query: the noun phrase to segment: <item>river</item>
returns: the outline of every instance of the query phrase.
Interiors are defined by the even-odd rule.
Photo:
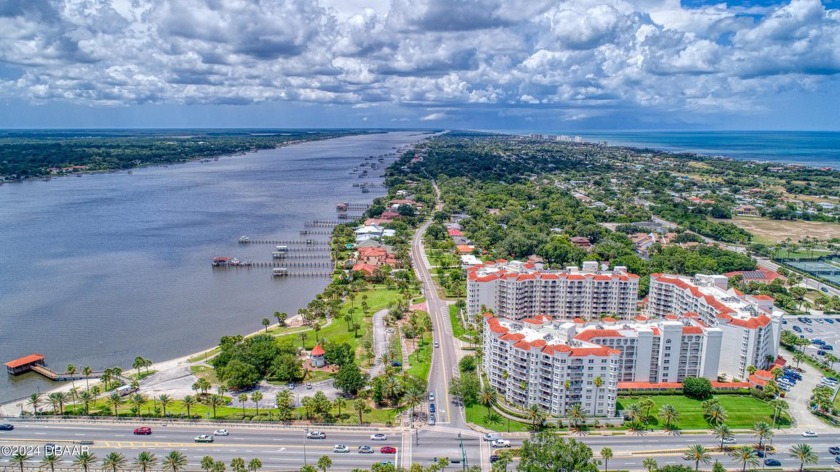
[[[363,194],[353,183],[382,179],[359,179],[349,171],[369,157],[393,152],[395,147],[419,141],[424,136],[413,132],[393,132],[306,143],[211,161],[138,169],[132,172],[96,174],[0,185],[0,363],[35,352],[45,355],[49,367],[62,372],[69,363],[99,370],[117,365],[128,369],[137,355],[159,362],[214,346],[222,335],[253,332],[261,328],[261,320],[279,310],[293,315],[327,285],[328,279],[305,277],[272,278],[270,268],[211,269],[210,261],[213,256],[232,256],[243,260],[270,261],[272,245],[238,244],[239,236],[298,240],[306,220],[335,218],[335,204],[340,201],[367,202],[384,193],[382,188]],[[0,401],[9,401],[56,385],[32,373],[15,377],[0,373]]]

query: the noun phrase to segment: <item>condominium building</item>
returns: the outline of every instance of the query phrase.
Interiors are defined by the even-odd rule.
[[[764,370],[778,357],[783,312],[774,306],[772,297],[764,295],[744,295],[734,289],[728,289],[726,276],[720,275],[697,275],[690,277],[672,275],[652,274],[649,294],[648,313],[653,316],[663,316],[671,314],[696,318],[703,326],[720,329],[722,333],[719,373],[742,379],[747,378],[749,365]]]
[[[639,315],[632,321],[622,321],[609,318],[594,323],[581,320],[556,320],[544,315],[518,320],[501,319],[488,314],[485,318],[483,367],[490,383],[511,403],[523,408],[536,404],[545,411],[557,416],[564,416],[572,404],[579,403],[590,416],[612,416],[615,412],[615,396],[618,382],[680,382],[687,377],[703,377],[716,381],[719,366],[722,336],[721,329],[705,327],[696,318],[671,315],[661,320],[651,320]],[[602,386],[595,386],[595,377],[600,377]]]
[[[540,315],[555,317],[592,319],[605,314],[619,318],[630,318],[635,315],[639,279],[637,275],[628,273],[626,267],[617,266],[611,271],[599,266],[597,262],[584,262],[582,269],[570,266],[565,270],[543,270],[537,263],[502,260],[467,268],[467,311],[470,318],[482,314],[482,307],[503,318],[520,319]]]
[[[554,416],[565,416],[572,405],[579,403],[588,416],[614,416],[617,391],[617,371],[619,351],[587,342],[566,342],[562,327],[555,326],[547,316],[516,321],[498,318],[487,314],[485,318],[483,368],[491,385],[510,403],[524,409],[534,405]]]

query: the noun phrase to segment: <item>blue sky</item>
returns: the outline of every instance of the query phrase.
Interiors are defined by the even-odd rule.
[[[630,129],[803,129],[840,130],[840,20],[838,1],[800,0],[741,0],[725,4],[696,0],[253,0],[1,0],[0,5],[0,128],[81,127],[398,127],[557,130]]]

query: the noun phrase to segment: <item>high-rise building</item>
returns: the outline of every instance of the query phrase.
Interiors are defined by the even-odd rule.
[[[638,276],[627,272],[626,267],[617,266],[611,271],[599,266],[597,262],[584,262],[582,269],[570,266],[565,270],[543,270],[540,265],[531,262],[501,261],[470,267],[467,271],[467,311],[470,318],[482,314],[482,306],[503,318],[520,319],[538,315],[555,317],[592,319],[604,315],[626,319],[635,315],[638,295]]]

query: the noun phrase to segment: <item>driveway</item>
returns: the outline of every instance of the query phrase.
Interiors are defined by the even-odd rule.
[[[384,365],[382,361],[382,356],[387,352],[389,336],[384,322],[385,317],[388,313],[388,309],[383,309],[374,313],[373,318],[373,336],[375,360],[375,364],[369,371],[371,378],[378,376],[384,371]]]

